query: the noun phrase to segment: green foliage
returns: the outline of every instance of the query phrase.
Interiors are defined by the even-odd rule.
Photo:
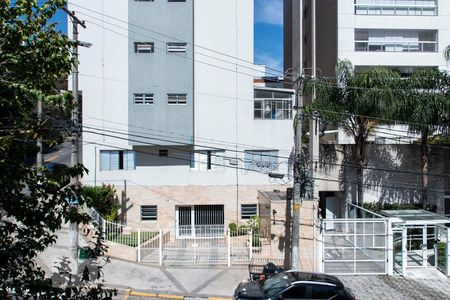
[[[118,214],[120,206],[117,199],[115,187],[111,185],[103,185],[99,187],[85,186],[82,190],[82,194],[85,198],[87,202],[88,207],[92,207],[96,209],[99,214],[104,217],[107,221],[114,222],[119,221],[119,214]]]
[[[125,234],[107,233],[108,239],[110,241],[116,243],[121,244],[132,247],[137,247],[138,245],[138,233],[136,232],[132,232],[129,234]],[[152,232],[144,231],[142,232],[141,233],[141,244],[153,238],[159,234],[158,232]]]
[[[420,207],[416,205],[404,203],[383,203],[376,202],[372,203],[364,203],[363,207],[366,209],[376,213],[380,213],[381,210],[405,210],[416,209],[420,209]]]
[[[48,21],[55,13],[65,5],[64,0],[49,0],[41,1],[19,0],[15,1],[3,0],[0,4],[0,183],[0,279],[0,299],[8,299],[12,294],[21,299],[35,298],[46,299],[59,299],[70,291],[53,287],[51,280],[45,278],[45,273],[36,263],[36,256],[56,241],[55,232],[59,230],[65,222],[85,223],[89,221],[89,217],[70,205],[66,199],[77,198],[82,206],[85,201],[81,195],[79,186],[66,186],[67,177],[81,176],[86,171],[82,165],[56,171],[42,169],[38,170],[26,158],[35,157],[38,151],[36,144],[37,139],[54,129],[47,118],[38,124],[35,110],[40,99],[46,107],[50,106],[63,117],[71,107],[66,105],[72,98],[66,93],[60,94],[56,88],[57,80],[68,76],[76,59],[70,55],[72,45],[67,36],[56,31],[55,26]],[[109,298],[112,292],[104,289],[100,283],[88,282],[82,286],[71,288],[69,298]],[[99,236],[96,243],[91,245],[92,255],[99,256],[104,254],[103,240]]]

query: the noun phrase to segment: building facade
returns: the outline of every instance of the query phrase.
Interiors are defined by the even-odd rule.
[[[127,224],[146,226],[173,226],[189,228],[206,225],[226,226],[231,222],[242,224],[258,212],[257,201],[258,190],[282,189],[285,182],[268,177],[269,172],[288,174],[292,140],[292,104],[293,92],[289,90],[272,90],[262,87],[254,88],[254,75],[261,69],[253,64],[253,0],[161,0],[149,1],[97,0],[69,0],[69,7],[82,19],[86,21],[87,29],[80,30],[80,40],[93,43],[91,49],[80,49],[80,89],[83,94],[82,112],[83,124],[83,163],[90,172],[82,179],[85,185],[113,184],[121,195],[122,211]]]
[[[349,60],[353,65],[356,73],[376,66],[383,66],[393,69],[406,76],[421,68],[434,67],[444,70],[450,70],[449,50],[450,40],[450,17],[447,12],[450,11],[450,2],[445,0],[319,0],[284,0],[285,37],[284,44],[285,70],[304,68],[306,74],[312,75],[310,68],[315,67],[318,76],[334,77],[336,63],[340,60]],[[369,151],[367,161],[379,166],[379,154],[384,152],[391,163],[390,168],[408,171],[415,170],[419,174],[404,176],[400,173],[394,174],[397,178],[393,186],[382,187],[379,180],[374,182],[373,171],[367,171],[365,181],[366,186],[364,198],[368,201],[397,202],[408,202],[412,203],[418,199],[421,186],[417,148],[390,147],[394,144],[412,144],[416,139],[413,133],[408,133],[408,127],[404,125],[381,125],[369,139],[370,143],[379,145]],[[354,176],[344,177],[342,168],[329,166],[315,174],[319,181],[316,187],[320,192],[321,205],[324,216],[328,214],[332,217],[340,214],[339,209],[348,201]],[[450,202],[444,199],[444,193],[450,189],[448,177],[448,168],[440,168],[445,165],[445,159],[439,160],[434,165],[439,174],[444,176],[433,178],[433,191],[429,194],[441,215],[450,210]],[[353,139],[340,129],[327,132],[321,139],[321,143],[344,145],[354,143]],[[431,147],[435,154],[442,150],[438,147]],[[320,161],[327,160],[322,151]],[[397,193],[392,191],[398,186]],[[384,177],[378,174],[378,179]],[[403,197],[406,192],[408,197]]]

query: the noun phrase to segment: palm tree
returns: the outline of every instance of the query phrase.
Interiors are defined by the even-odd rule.
[[[417,70],[412,76],[403,81],[403,89],[399,90],[398,96],[397,107],[395,115],[401,120],[409,123],[409,131],[420,135],[420,157],[422,173],[422,196],[421,203],[424,208],[428,208],[428,194],[429,184],[428,180],[429,164],[429,144],[434,142],[435,139],[443,134],[448,133],[449,129],[450,99],[450,76],[446,73],[435,68]]]
[[[357,183],[357,201],[353,201],[362,207],[364,202],[363,195],[363,175],[366,158],[366,147],[368,138],[373,131],[380,123],[380,119],[392,114],[395,100],[395,88],[398,83],[400,76],[393,71],[386,68],[378,67],[359,73],[354,73],[352,64],[348,61],[339,61],[336,67],[336,80],[311,80],[305,85],[308,92],[313,85],[316,89],[316,100],[308,109],[319,111],[326,122],[333,124],[344,130],[347,134],[353,138],[354,142],[351,146],[351,163],[356,167]]]

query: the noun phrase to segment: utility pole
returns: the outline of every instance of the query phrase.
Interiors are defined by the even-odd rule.
[[[302,139],[303,101],[303,87],[304,79],[303,70],[300,70],[300,74],[296,80],[295,80],[297,88],[296,107],[295,105],[296,113],[295,142],[294,147],[294,176],[293,199],[292,229],[291,256],[291,266],[294,270],[298,268],[299,258],[300,215],[300,210],[302,202],[302,176],[301,159],[303,159],[302,152]]]
[[[36,159],[36,166],[38,173],[39,174],[44,162],[43,155],[43,141],[42,136],[40,133],[37,142],[38,151]],[[40,98],[38,99],[37,108],[37,112],[38,126],[40,127],[42,123],[43,105],[42,99]]]
[[[84,28],[86,28],[85,22],[78,19],[73,11],[69,11],[66,7],[62,9],[70,16],[73,26],[73,40],[74,44],[73,49],[73,55],[77,60],[73,67],[72,76],[72,87],[73,103],[71,131],[72,138],[71,159],[71,166],[74,167],[78,164],[79,160],[79,112],[78,108],[79,104],[78,75],[79,74],[78,67],[78,47],[80,43],[78,39],[78,25],[80,25]],[[77,274],[78,272],[78,224],[71,222],[69,225],[69,237],[70,241],[69,250],[69,261],[70,259],[72,273]],[[71,177],[71,185],[77,185],[79,180],[78,176]]]

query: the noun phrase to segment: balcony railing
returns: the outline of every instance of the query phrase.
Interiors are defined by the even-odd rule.
[[[425,0],[427,1],[395,0],[383,0],[385,1],[371,3],[370,1],[355,1],[355,14],[360,15],[392,15],[427,16],[436,16],[438,9],[435,1]]]
[[[438,52],[438,47],[437,42],[431,41],[420,41],[408,42],[400,41],[402,42],[390,41],[383,41],[379,42],[369,41],[355,41],[355,51],[370,52]]]

